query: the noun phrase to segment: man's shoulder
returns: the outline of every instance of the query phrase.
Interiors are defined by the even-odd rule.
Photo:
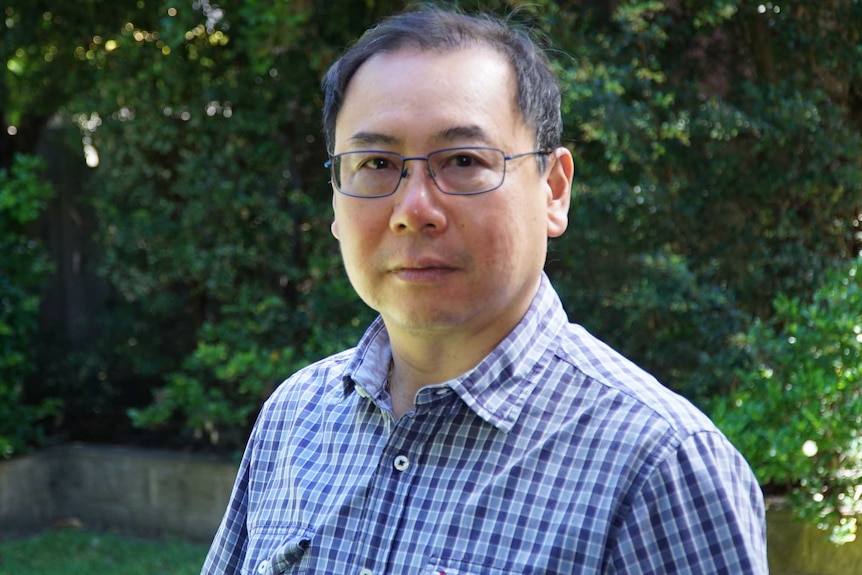
[[[317,398],[321,399],[326,396],[333,395],[337,397],[343,393],[343,376],[346,366],[353,356],[356,348],[350,348],[316,361],[296,371],[278,386],[267,401],[267,406],[271,408],[275,405],[282,405],[286,403],[299,402],[307,403]]]
[[[579,325],[570,323],[559,340],[556,355],[583,376],[583,385],[600,389],[603,393],[612,395],[622,414],[630,409],[636,411],[639,416],[661,424],[670,433],[685,436],[701,431],[716,431],[715,426],[706,415],[686,398],[665,385],[645,370]]]

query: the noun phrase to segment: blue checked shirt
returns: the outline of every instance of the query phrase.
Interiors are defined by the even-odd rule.
[[[370,326],[357,347],[305,368],[283,383],[266,403],[252,432],[227,510],[201,574],[463,575],[546,574],[767,574],[762,494],[746,462],[704,415],[580,327],[569,323],[555,291],[544,276],[539,292],[521,323],[476,368],[454,380],[419,391],[414,411],[395,421],[385,390],[391,351],[385,326],[379,319]]]

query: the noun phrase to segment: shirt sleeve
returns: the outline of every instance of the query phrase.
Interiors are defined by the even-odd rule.
[[[664,574],[695,573],[707,575],[728,574],[767,575],[765,516],[762,493],[747,463],[720,433],[709,431],[691,435],[653,469],[632,501],[631,507],[613,541],[611,555],[606,572],[610,574]]]
[[[233,488],[231,496],[220,526],[217,531],[201,570],[201,575],[239,575],[245,556],[248,540],[247,524],[248,498],[251,456],[253,449],[251,440],[246,448]]]

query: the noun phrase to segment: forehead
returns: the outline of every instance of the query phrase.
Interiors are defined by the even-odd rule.
[[[411,141],[424,144],[428,140],[465,138],[471,133],[481,139],[494,140],[485,142],[500,146],[526,128],[522,115],[517,105],[517,87],[513,67],[507,59],[492,48],[481,44],[449,51],[435,52],[406,49],[374,55],[361,65],[348,85],[336,122],[335,148],[343,148],[359,135],[368,134],[388,138],[395,142]]]

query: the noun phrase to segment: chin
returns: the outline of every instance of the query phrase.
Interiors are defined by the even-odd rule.
[[[466,319],[463,315],[454,313],[448,310],[429,310],[415,311],[401,310],[391,313],[381,313],[387,326],[397,326],[402,329],[414,331],[435,332],[446,331],[463,324]]]

